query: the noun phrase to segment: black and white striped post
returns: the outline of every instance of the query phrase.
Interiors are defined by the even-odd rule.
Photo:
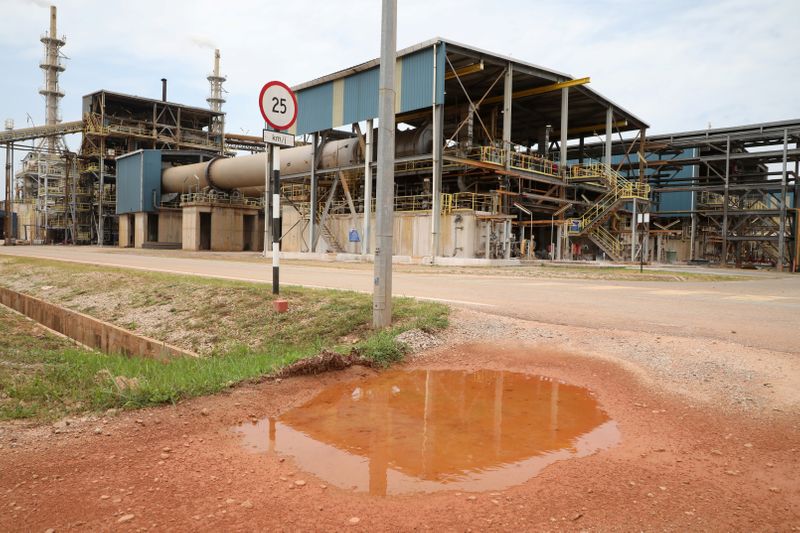
[[[280,176],[280,146],[291,147],[295,146],[295,140],[294,135],[287,132],[296,122],[298,112],[297,99],[294,93],[285,83],[278,81],[271,81],[263,86],[259,99],[260,110],[265,122],[264,139],[268,152],[268,162],[265,171],[265,188],[271,189],[272,195],[271,203],[272,207],[272,264],[273,274],[272,291],[274,295],[279,295],[280,291],[279,280],[279,260],[281,233]],[[277,312],[286,312],[289,303],[281,299],[276,299],[273,303]],[[267,232],[265,228],[264,243],[265,258],[267,247]],[[265,227],[270,217],[268,212],[265,208]],[[265,196],[265,201],[269,201],[268,192]]]
[[[280,292],[279,283],[279,258],[281,231],[280,183],[280,148],[274,145],[270,145],[270,154],[272,181],[272,267],[273,274],[272,289],[273,294],[277,296]]]

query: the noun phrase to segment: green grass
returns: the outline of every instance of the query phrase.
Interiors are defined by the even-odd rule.
[[[281,296],[290,301],[290,313],[272,313],[270,285],[25,259],[1,259],[0,264],[0,283],[181,347],[201,351],[202,357],[176,359],[166,362],[113,355],[78,349],[69,341],[53,335],[25,319],[0,307],[0,419],[27,418],[46,420],[72,413],[112,408],[135,408],[179,401],[186,398],[218,392],[237,383],[260,378],[302,358],[314,355],[325,349],[348,353],[353,348],[383,367],[401,360],[407,349],[395,340],[395,336],[414,327],[431,333],[447,327],[448,306],[405,298],[393,299],[393,328],[381,331],[371,330],[372,304],[370,295],[344,291],[284,287]],[[134,380],[134,386],[119,386],[116,377]],[[87,306],[85,297],[96,298]],[[157,312],[160,320],[150,320]]]

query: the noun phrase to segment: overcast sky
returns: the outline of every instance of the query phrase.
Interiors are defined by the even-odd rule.
[[[398,0],[398,49],[439,36],[582,77],[591,76],[591,87],[649,123],[651,134],[800,117],[800,44],[795,33],[800,15],[800,0],[634,1],[622,0],[548,1]],[[160,77],[169,78],[169,100],[205,108],[214,46],[221,49],[223,74],[227,76],[226,131],[259,134],[262,126],[257,102],[260,86],[274,78],[293,85],[379,56],[380,0],[274,0],[223,2],[219,0],[169,1],[59,0],[59,34],[66,35],[66,70],[61,76],[63,120],[80,119],[82,95],[101,89],[160,98]],[[49,25],[46,0],[0,0],[0,120],[13,117],[18,127],[25,127],[27,112],[38,126],[44,120],[44,100],[37,92],[42,84],[40,36]]]

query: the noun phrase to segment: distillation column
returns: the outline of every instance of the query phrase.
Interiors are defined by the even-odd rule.
[[[213,72],[207,78],[210,84],[210,95],[207,99],[209,107],[212,111],[218,112],[222,112],[222,106],[226,101],[223,97],[223,84],[226,80],[225,76],[220,75],[220,53],[219,49],[215,49],[214,54],[214,63]],[[220,117],[215,119],[212,125],[212,134],[217,135],[222,135],[224,130],[224,118]]]
[[[40,40],[45,46],[45,54],[40,67],[44,72],[45,78],[44,85],[39,93],[45,97],[46,105],[46,114],[45,122],[48,126],[57,124],[61,122],[59,109],[60,101],[64,96],[59,86],[59,74],[65,70],[60,59],[60,50],[65,44],[65,38],[57,37],[57,6],[50,6],[50,26],[49,33],[42,36]],[[47,151],[52,154],[58,150],[62,141],[61,137],[50,136],[46,140]]]

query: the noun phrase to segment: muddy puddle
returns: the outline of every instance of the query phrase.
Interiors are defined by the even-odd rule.
[[[323,390],[314,399],[279,416],[234,428],[243,435],[244,446],[254,451],[292,457],[298,467],[338,487],[368,492],[378,495],[445,490],[483,491],[503,489],[524,482],[555,461],[586,456],[617,444],[621,438],[616,424],[600,407],[590,390],[539,376],[504,371],[395,370],[357,381],[337,384]]]

